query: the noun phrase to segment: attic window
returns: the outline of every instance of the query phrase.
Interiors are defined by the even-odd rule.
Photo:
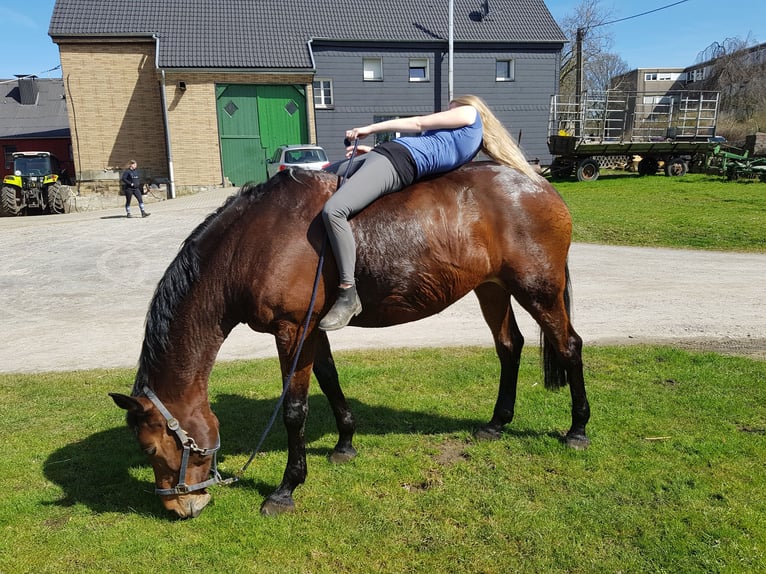
[[[409,82],[425,82],[429,81],[429,72],[428,59],[423,58],[409,59]]]
[[[515,69],[514,60],[496,60],[496,82],[510,81],[514,81],[515,77]]]
[[[363,58],[363,81],[383,81],[382,72],[382,58]]]

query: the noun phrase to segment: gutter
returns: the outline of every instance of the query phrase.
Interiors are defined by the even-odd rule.
[[[176,197],[174,174],[173,158],[167,107],[166,92],[166,83],[165,70],[159,66],[160,40],[158,33],[151,36],[155,39],[155,68],[161,71],[160,91],[165,138],[166,151],[168,163],[169,182],[168,185],[167,199],[175,199]]]

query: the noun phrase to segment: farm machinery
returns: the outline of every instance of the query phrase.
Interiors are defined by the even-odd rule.
[[[68,208],[68,200],[70,193],[68,186],[62,185],[61,171],[59,161],[48,152],[16,152],[12,154],[13,168],[12,174],[6,175],[3,180],[2,190],[0,194],[0,216],[16,216],[32,212],[56,214],[65,213]]]
[[[636,160],[638,175],[654,175],[661,167],[667,176],[683,176],[692,168],[703,167],[716,144],[716,128],[719,100],[719,92],[683,91],[661,92],[633,92],[611,90],[603,93],[586,93],[579,97],[563,95],[552,95],[549,115],[548,144],[549,151],[554,157],[550,170],[554,178],[565,178],[574,174],[579,181],[592,181],[598,179],[600,167],[618,162],[626,165]]]
[[[750,152],[746,150],[740,153],[732,148],[724,149],[719,145],[713,149],[713,155],[720,170],[727,180],[734,181],[742,179],[753,180],[759,179],[766,182],[766,156],[754,157],[750,156]]]

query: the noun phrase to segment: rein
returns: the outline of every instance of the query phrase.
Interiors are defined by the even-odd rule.
[[[288,389],[297,367],[297,363],[303,346],[315,303],[320,279],[324,261],[324,257],[328,240],[325,232],[321,249],[309,306],[308,308],[305,322],[293,361],[290,372],[284,383],[282,392],[269,421],[261,436],[259,441],[247,461],[243,466],[235,475],[234,481],[241,478],[258,453],[266,437],[270,431],[283,404]],[[354,141],[353,148],[346,167],[346,171],[342,181],[338,184],[336,191],[340,188],[347,179],[349,175],[352,164],[357,152],[358,139]],[[346,138],[343,143],[347,147],[351,142]]]
[[[217,468],[217,453],[221,446],[219,434],[216,439],[216,445],[212,448],[202,448],[197,445],[196,441],[182,429],[178,420],[173,416],[149,387],[144,384],[142,391],[166,419],[167,428],[177,436],[183,451],[178,484],[171,488],[155,488],[155,494],[162,496],[179,495],[198,491],[216,484],[227,485],[239,480],[255,458],[272,427],[281,408],[293,377],[297,368],[297,364],[303,347],[316,300],[328,239],[325,232],[320,252],[312,293],[303,328],[289,373],[283,383],[283,390],[269,421],[249,459],[233,477],[223,479]],[[208,480],[192,485],[187,485],[185,479],[190,452],[205,456],[214,456],[210,472],[211,476]],[[335,190],[339,189],[348,177],[350,169],[357,152],[358,140],[354,140],[354,144],[343,179]],[[347,138],[344,142],[347,147],[350,143]]]

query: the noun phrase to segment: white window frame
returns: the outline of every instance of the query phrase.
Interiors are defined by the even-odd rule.
[[[363,81],[383,81],[383,67],[382,58],[378,57],[365,57],[363,60]]]
[[[409,58],[409,82],[430,82],[430,63],[428,58]],[[413,74],[413,71],[418,71],[423,70],[423,78]]]
[[[495,82],[510,82],[515,81],[515,60],[511,59],[496,59]],[[501,76],[498,72],[498,68],[500,64],[505,64],[506,66],[505,74]]]
[[[334,108],[333,84],[331,79],[323,78],[315,78],[312,83],[313,89],[314,105],[315,109],[329,109]]]

